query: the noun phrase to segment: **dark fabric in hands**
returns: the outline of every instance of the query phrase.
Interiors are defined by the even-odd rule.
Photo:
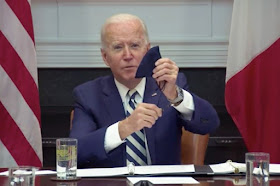
[[[138,78],[147,77],[151,77],[153,73],[153,69],[155,68],[155,62],[162,57],[159,51],[159,46],[155,46],[148,51],[147,52],[143,58],[137,70],[136,75],[135,77]]]

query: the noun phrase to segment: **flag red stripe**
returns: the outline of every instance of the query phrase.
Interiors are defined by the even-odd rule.
[[[20,165],[28,165],[40,167],[42,166],[41,162],[36,153],[25,137],[20,129],[9,114],[3,105],[1,101],[0,103],[0,116],[1,120],[6,122],[1,122],[0,138],[2,142],[13,157],[19,166]]]
[[[280,148],[276,148],[280,146],[279,133],[280,135],[279,118],[280,88],[279,84],[280,64],[280,38],[275,42],[270,47],[255,58],[241,71],[231,78],[227,83],[225,91],[226,105],[228,110],[241,133],[247,146],[249,151],[263,151],[271,154],[271,163],[279,163]]]
[[[38,101],[33,101],[35,100],[39,100],[39,95],[38,91],[37,86],[31,75],[24,65],[22,61],[18,55],[3,34],[0,31],[0,41],[2,48],[0,51],[0,56],[2,56],[2,59],[0,60],[0,64],[12,80],[21,93],[23,97],[37,118],[40,124],[40,106]],[[11,59],[13,59],[12,61],[11,63]]]
[[[33,41],[33,43],[35,43],[34,40],[33,21],[32,23],[31,9],[30,5],[27,0],[6,0],[6,2],[10,7],[21,23],[25,29],[26,30]]]

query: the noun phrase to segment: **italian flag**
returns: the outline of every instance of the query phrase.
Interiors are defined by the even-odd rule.
[[[234,0],[231,28],[229,42],[226,76],[225,101],[227,109],[233,119],[239,130],[249,151],[267,152],[270,153],[270,163],[280,163],[280,0]]]

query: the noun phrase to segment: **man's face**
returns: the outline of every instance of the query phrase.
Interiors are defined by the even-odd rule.
[[[135,75],[138,67],[143,57],[146,53],[150,47],[150,44],[145,42],[144,33],[141,26],[139,22],[135,20],[136,21],[127,21],[123,23],[113,23],[107,26],[106,34],[106,49],[101,49],[103,59],[106,65],[110,67],[112,72],[117,80],[121,83],[125,85],[129,84],[134,81],[139,81],[135,79]]]

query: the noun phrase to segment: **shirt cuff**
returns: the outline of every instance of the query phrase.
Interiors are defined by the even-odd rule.
[[[114,149],[126,141],[122,141],[120,137],[118,128],[119,122],[118,122],[114,124],[113,124],[107,128],[105,135],[104,143],[104,147],[106,152],[107,153]]]
[[[173,106],[174,108],[182,114],[185,119],[190,120],[192,119],[192,115],[195,109],[194,106],[193,96],[187,91],[185,90],[183,90],[184,98],[182,102],[178,105],[177,106]]]

